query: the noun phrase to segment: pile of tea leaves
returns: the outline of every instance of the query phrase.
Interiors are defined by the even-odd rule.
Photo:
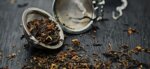
[[[21,69],[79,69],[83,68],[86,69],[90,68],[90,64],[89,64],[90,62],[88,57],[84,56],[82,55],[84,54],[79,54],[79,52],[83,51],[79,46],[77,50],[77,46],[76,48],[74,48],[70,46],[68,47],[69,46],[65,46],[68,48],[64,50],[57,53],[55,51],[55,54],[49,54],[41,52],[38,52],[34,54],[29,58],[27,62],[29,64],[23,65],[25,66]]]
[[[120,46],[118,51],[116,50],[112,50],[111,45],[110,45],[107,51],[108,52],[103,53],[103,54],[111,63],[109,65],[117,64],[113,67],[115,67],[115,69],[138,69],[149,68],[150,66],[150,64],[143,63],[133,57],[135,55],[137,55],[139,58],[138,54],[141,53],[145,53],[150,54],[150,49],[141,48],[143,47],[139,45],[138,45],[134,48],[133,49],[129,49],[129,46],[127,45]]]
[[[43,54],[39,53],[34,54],[29,58],[29,62],[26,63],[29,63],[22,68],[23,69],[141,69],[146,68],[146,69],[150,67],[150,64],[143,63],[133,57],[133,55],[137,55],[137,57],[139,53],[145,53],[150,54],[150,49],[142,48],[143,47],[139,45],[132,49],[130,49],[128,45],[119,46],[119,50],[112,50],[111,45],[109,45],[107,51],[106,51],[102,53],[95,53],[91,54],[94,56],[89,56],[86,50],[80,46],[73,46],[69,45],[71,46],[63,46],[67,49],[62,50],[59,52],[53,55],[51,53],[50,55],[42,53]],[[104,60],[100,57],[98,56],[102,55],[108,60]],[[84,53],[81,53],[82,52]]]
[[[49,45],[54,45],[58,43],[60,39],[59,32],[60,31],[58,27],[57,27],[55,22],[51,20],[47,19],[49,18],[44,18],[42,19],[35,19],[29,22],[28,21],[27,27],[29,31],[35,38],[41,42],[42,42]]]

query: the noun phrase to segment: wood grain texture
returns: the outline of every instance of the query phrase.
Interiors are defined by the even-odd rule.
[[[82,46],[87,50],[89,58],[91,56],[93,52],[98,52],[100,53],[105,52],[109,42],[114,47],[112,48],[117,50],[118,46],[125,44],[129,45],[131,49],[137,45],[141,45],[145,48],[150,48],[150,23],[150,7],[149,9],[150,4],[150,0],[128,0],[129,2],[128,8],[123,11],[124,13],[122,17],[118,20],[117,21],[112,19],[112,11],[116,9],[114,8],[119,5],[120,5],[120,0],[106,0],[105,10],[104,14],[104,18],[108,19],[108,21],[98,22],[96,22],[93,24],[99,27],[96,34],[96,40],[103,46],[93,46],[94,41],[95,42],[90,34],[91,32],[89,31],[83,34],[79,35],[68,35],[68,36],[65,41],[65,43],[71,44],[71,39],[74,38],[78,38],[80,41]],[[20,38],[23,34],[23,30],[20,24],[21,24],[21,17],[24,10],[29,7],[37,7],[42,9],[52,14],[53,13],[52,6],[54,0],[16,0],[16,3],[14,4],[10,4],[9,0],[0,0],[0,50],[4,51],[1,53],[3,54],[2,59],[0,62],[0,67],[7,66],[11,69],[21,69],[21,68],[25,63],[25,59],[26,59],[30,56],[32,51],[25,50],[24,48],[24,44],[28,43],[27,42],[25,39],[21,40]],[[142,62],[146,63],[150,63],[150,56],[146,54],[139,54],[139,56],[134,56],[134,57]],[[138,30],[139,32],[139,34],[134,34],[130,36],[128,36],[126,32],[124,32],[122,31],[128,29],[128,26],[123,25],[125,24],[129,24],[129,26],[134,28]],[[12,53],[16,53],[17,55],[12,61],[7,59],[6,57]],[[25,4],[23,3],[27,3],[29,4],[25,7],[19,8],[16,6],[19,4]],[[107,60],[102,56],[101,56],[103,60]]]

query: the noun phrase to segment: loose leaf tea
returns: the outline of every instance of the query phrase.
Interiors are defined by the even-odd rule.
[[[127,31],[128,35],[132,35],[134,33],[138,33],[137,30],[130,27],[129,27]]]
[[[18,8],[22,8],[28,6],[28,3],[23,3],[25,4],[18,4],[17,6]]]
[[[119,47],[119,50],[114,50],[113,51],[112,46],[109,42],[109,45],[107,49],[104,53],[96,52],[91,55],[93,56],[90,56],[90,59],[87,55],[88,52],[80,53],[84,51],[82,49],[78,50],[75,48],[80,48],[80,46],[73,46],[67,45],[63,46],[68,49],[66,49],[54,54],[47,54],[43,52],[43,51],[39,53],[39,52],[32,55],[29,59],[29,60],[28,64],[23,67],[22,69],[138,69],[149,68],[150,66],[148,63],[143,63],[133,57],[132,56],[138,52],[139,53],[143,51],[149,52],[150,50],[145,48],[142,48],[142,46],[138,45],[134,48],[131,48],[127,45],[123,45]],[[101,55],[108,60],[104,61],[100,56]],[[139,50],[143,49],[142,50],[142,51]]]
[[[131,49],[128,49],[130,48],[126,45],[124,45],[119,48],[121,49],[117,51],[115,50],[111,50],[113,49],[106,51],[108,52],[103,53],[104,56],[110,60],[108,61],[114,62],[112,63],[117,63],[120,65],[116,67],[118,68],[116,69],[121,69],[119,68],[123,69],[121,68],[130,69],[138,68],[139,69],[144,68],[148,68],[149,66],[149,64],[146,64],[139,61],[132,57],[134,54],[137,54],[145,50],[144,48],[143,48],[139,45],[138,44],[135,48]],[[111,46],[110,44],[109,46]]]
[[[48,54],[42,52],[38,53],[40,52],[34,54],[30,57],[29,62],[27,65],[23,65],[25,66],[21,69],[89,69],[89,59],[88,59],[85,57],[81,57],[79,53],[78,55],[79,52],[73,49],[66,49],[68,50],[61,51],[58,53],[53,55],[51,54],[48,55]]]
[[[72,41],[73,45],[78,46],[80,45],[80,41],[77,39],[72,39]]]
[[[56,25],[56,23],[54,21],[50,20],[47,18],[43,19],[35,19],[32,21],[28,22],[28,25],[27,26],[29,31],[35,38],[41,42],[42,42],[49,45],[54,45],[58,43],[60,39],[59,32],[60,31]]]

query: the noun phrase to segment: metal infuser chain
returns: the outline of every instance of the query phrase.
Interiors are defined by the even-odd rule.
[[[128,4],[127,0],[121,0],[122,4],[121,6],[116,7],[116,11],[120,14],[116,15],[116,12],[113,11],[112,14],[112,18],[116,20],[122,16],[123,14],[122,10],[123,12],[124,8],[125,10]]]
[[[105,0],[99,0],[101,1],[95,0],[92,1],[92,2],[95,8],[94,9],[97,14],[98,12],[98,16],[96,16],[95,20],[98,21],[103,19],[104,11]],[[100,15],[99,13],[100,11]],[[99,11],[99,9],[100,9],[100,10]]]
[[[97,15],[99,16],[96,16],[95,20],[98,21],[103,19],[104,11],[105,0],[99,0],[101,1],[97,0],[93,0],[92,2],[95,8],[94,9],[98,14],[99,11],[98,10],[100,9],[100,14]],[[112,18],[115,20],[119,19],[123,14],[122,10],[123,12],[124,8],[125,10],[128,4],[128,1],[126,0],[121,0],[122,4],[121,6],[116,7],[116,13],[114,10],[112,13]],[[115,14],[118,12],[120,14]]]

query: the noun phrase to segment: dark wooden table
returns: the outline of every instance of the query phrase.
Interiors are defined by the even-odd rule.
[[[149,9],[150,4],[150,0],[128,0],[129,2],[128,8],[123,11],[124,15],[118,20],[113,20],[112,17],[112,11],[114,11],[116,6],[121,5],[121,4],[120,0],[106,0],[106,4],[104,8],[105,10],[104,14],[104,18],[109,19],[106,21],[96,22],[93,24],[99,27],[99,28],[96,33],[96,41],[99,41],[97,42],[103,45],[101,46],[93,46],[94,41],[92,36],[90,35],[91,31],[89,31],[83,34],[77,35],[71,35],[69,34],[65,41],[65,43],[71,44],[71,39],[76,38],[78,38],[80,41],[82,46],[87,50],[88,54],[88,56],[92,55],[93,52],[98,52],[100,56],[102,52],[106,51],[107,47],[108,47],[108,43],[111,43],[113,48],[117,50],[118,48],[118,46],[125,44],[129,45],[130,48],[134,48],[136,45],[140,45],[145,48],[150,48],[150,7]],[[7,66],[11,69],[21,69],[22,67],[25,63],[25,59],[29,57],[32,51],[31,51],[24,49],[24,44],[28,43],[27,42],[26,39],[21,40],[20,38],[23,34],[23,29],[21,25],[21,17],[24,10],[29,7],[37,7],[43,9],[52,14],[53,14],[52,6],[53,0],[15,0],[17,1],[13,4],[10,3],[10,0],[0,0],[0,49],[2,52],[2,58],[0,62],[0,67],[4,67]],[[139,54],[138,56],[134,56],[135,58],[136,59],[142,62],[146,63],[150,63],[150,55],[144,54]],[[130,36],[128,36],[127,32],[122,31],[124,30],[127,30],[128,28],[129,27],[135,28],[139,33],[138,34],[134,34]],[[12,53],[16,53],[16,57],[12,60],[8,60],[7,56]],[[105,60],[105,57],[104,59],[102,55],[102,59]],[[130,26],[126,26],[127,23]],[[24,5],[24,6],[21,5],[25,4]]]

